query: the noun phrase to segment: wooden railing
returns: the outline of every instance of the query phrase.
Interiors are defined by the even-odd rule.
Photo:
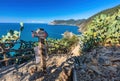
[[[4,43],[0,43],[0,48],[1,46],[0,51],[0,56],[3,58],[0,60],[0,64],[3,66],[8,66],[10,61],[13,60],[15,60],[11,63],[14,64],[16,63],[16,60],[20,61],[18,60],[22,59],[20,60],[28,58],[26,59],[28,60],[33,59],[35,54],[34,55],[34,50],[31,45],[32,45],[32,42],[27,42],[23,41],[25,42],[21,41],[23,42],[14,42]],[[30,46],[30,48],[28,47],[25,48],[24,46],[22,49],[19,47],[18,48],[20,49],[11,49],[14,48],[12,47],[17,44],[20,44],[21,47],[23,43],[25,46],[26,44]],[[11,52],[15,53],[17,55],[15,56],[11,57],[13,56],[7,56],[11,54]],[[12,46],[9,45],[14,45]],[[7,44],[8,46],[6,46]],[[29,58],[30,57],[32,58]]]
[[[34,56],[34,54],[30,54],[30,55],[19,56],[11,58],[5,58],[7,59],[0,60],[0,62],[3,62],[13,60],[23,58],[27,57]]]
[[[3,51],[2,54],[0,49],[0,55],[4,58],[0,60],[0,63],[4,65],[2,66],[8,66],[10,61],[13,60],[15,60],[11,62],[14,62],[12,64],[16,63],[16,60],[18,60],[31,57],[34,57],[29,59],[35,59],[35,57],[33,45],[34,42],[39,42],[37,41],[32,42],[30,41],[31,42],[21,41],[19,42],[12,42],[4,43],[0,43],[0,46],[3,47]],[[56,47],[50,45],[50,43],[52,43],[54,42],[49,42],[48,40],[49,44],[47,46],[48,51],[47,52],[49,55],[50,53],[57,54],[55,53],[59,54],[57,53],[63,54],[67,54],[65,53],[69,51],[65,48],[61,48],[61,49],[59,47],[59,50],[57,49],[55,49],[55,50],[51,52],[50,50],[49,52],[49,49],[54,48]],[[20,49],[13,49],[12,47],[8,49],[8,47],[6,50],[5,46],[1,46],[4,45],[6,44],[11,45],[15,46],[13,45],[20,44],[21,47],[22,45],[22,44],[27,46],[23,49],[22,47],[22,50],[19,46],[18,48]],[[13,57],[7,57],[7,54],[10,54],[10,52],[18,53],[19,54]],[[64,45],[58,44],[60,43],[55,43],[56,44],[57,44],[62,47]],[[57,51],[61,50],[63,51],[59,52]]]

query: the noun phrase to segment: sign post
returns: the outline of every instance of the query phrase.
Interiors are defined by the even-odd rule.
[[[38,46],[36,51],[35,52],[36,60],[37,62],[35,63],[41,64],[38,66],[41,66],[44,72],[46,69],[46,54],[47,56],[46,51],[45,40],[47,36],[47,33],[44,31],[45,30],[40,28],[35,31],[32,31],[32,35],[33,37],[37,37],[38,39]],[[37,58],[37,56],[38,56],[38,57]],[[39,57],[40,57],[40,58],[39,59]],[[39,67],[39,69],[40,69],[40,68]]]

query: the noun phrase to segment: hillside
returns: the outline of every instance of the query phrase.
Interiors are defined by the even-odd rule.
[[[104,14],[109,15],[107,14],[111,15],[115,13],[115,11],[116,13],[119,8],[120,10],[120,5],[118,5],[118,6],[104,10],[92,16],[85,21],[81,24],[81,22],[78,26],[80,27],[80,31],[83,32],[87,30],[88,29],[88,25],[92,23],[90,22],[97,16],[101,14]]]
[[[50,23],[50,24],[55,25],[75,25],[75,26],[79,24],[80,24],[85,21],[85,19],[73,20],[75,19],[71,19],[67,20],[55,20],[51,22]]]

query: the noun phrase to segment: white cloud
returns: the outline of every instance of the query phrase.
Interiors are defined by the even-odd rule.
[[[33,20],[29,23],[45,23],[45,21]]]

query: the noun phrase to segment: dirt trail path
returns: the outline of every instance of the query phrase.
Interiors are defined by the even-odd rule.
[[[79,45],[78,45],[73,49],[72,54],[71,56],[71,54],[55,55],[49,55],[49,58],[47,60],[47,65],[46,74],[43,72],[42,71],[33,73],[33,75],[30,75],[29,72],[29,68],[26,67],[28,66],[24,65],[23,67],[19,68],[17,73],[13,74],[13,72],[14,70],[9,73],[7,73],[9,74],[3,77],[1,76],[0,80],[3,81],[72,81],[72,77],[71,74],[74,62],[74,56],[80,55],[79,54]],[[33,64],[32,67],[35,67]],[[27,71],[28,70],[28,73]]]
[[[71,81],[71,80],[70,76],[71,78],[71,73],[74,61],[73,58],[72,58],[68,55],[65,55],[61,56],[50,56],[50,57],[47,62],[47,71],[46,69],[47,73],[45,75],[42,71],[38,73],[35,73],[35,74],[31,76],[32,77],[28,79],[31,81]]]
[[[80,45],[79,44],[72,50],[73,56],[79,56],[80,54],[80,50],[79,52],[80,48]]]
[[[72,77],[71,74],[74,62],[74,56],[78,56],[79,55],[79,51],[80,47],[78,44],[77,47],[76,45],[74,49],[73,49],[71,53],[72,53],[72,55],[66,54],[68,55],[64,55],[60,56],[62,55],[54,56],[50,55],[52,56],[50,56],[47,62],[47,74],[43,75],[42,74],[41,72],[41,76],[40,76],[36,79],[34,80],[37,81],[72,81]]]

